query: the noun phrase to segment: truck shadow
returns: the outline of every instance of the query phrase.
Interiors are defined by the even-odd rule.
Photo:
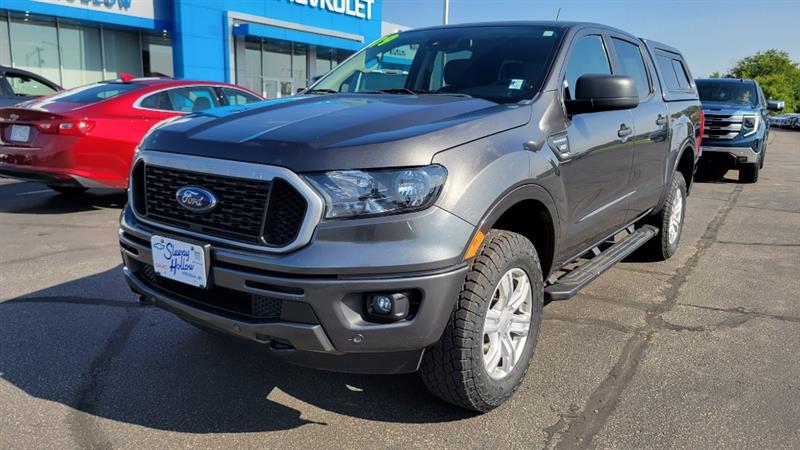
[[[725,184],[732,183],[737,184],[739,183],[738,176],[738,171],[734,170],[731,170],[721,174],[720,173],[706,172],[699,171],[695,174],[694,181],[702,183],[708,183]]]
[[[121,190],[99,189],[91,189],[82,194],[76,195],[64,195],[51,190],[44,184],[29,182],[0,184],[0,212],[14,214],[61,214],[96,210],[106,208],[122,208],[127,201],[126,192]]]
[[[71,414],[85,414],[160,430],[196,433],[236,433],[286,430],[310,424],[323,426],[330,415],[314,411],[321,409],[341,415],[376,421],[414,423],[453,421],[469,417],[473,414],[445,404],[428,394],[416,375],[390,376],[369,376],[331,373],[291,366],[272,358],[259,347],[206,334],[156,308],[139,306],[122,281],[120,267],[0,303],[0,379],[33,397],[63,404],[72,408]]]

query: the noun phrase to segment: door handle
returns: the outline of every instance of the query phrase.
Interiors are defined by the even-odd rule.
[[[667,121],[666,117],[660,114],[656,120],[656,125],[661,126],[662,126],[666,125]]]
[[[627,126],[626,124],[622,123],[619,130],[618,131],[618,136],[621,138],[627,137],[633,133],[633,129]]]

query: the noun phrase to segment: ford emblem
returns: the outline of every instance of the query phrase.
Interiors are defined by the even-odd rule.
[[[193,212],[200,213],[205,213],[214,209],[217,204],[217,199],[213,193],[206,189],[195,186],[185,186],[177,190],[176,195],[177,202],[183,207]]]

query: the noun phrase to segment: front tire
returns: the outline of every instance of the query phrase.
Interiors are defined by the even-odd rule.
[[[501,230],[492,230],[488,234],[478,255],[473,259],[457,303],[440,341],[426,351],[420,369],[423,382],[432,393],[446,402],[471,410],[487,412],[503,404],[519,387],[528,369],[535,348],[542,316],[543,300],[543,288],[542,275],[537,252],[530,240],[519,234]]]
[[[677,172],[673,174],[670,189],[662,209],[658,214],[646,219],[645,223],[655,226],[659,231],[658,235],[646,242],[638,251],[649,260],[656,261],[665,261],[674,255],[678,246],[682,232],[685,216],[687,191],[685,179],[681,173]]]
[[[756,183],[759,177],[760,167],[758,162],[754,163],[748,164],[742,166],[739,170],[739,181],[743,183]]]

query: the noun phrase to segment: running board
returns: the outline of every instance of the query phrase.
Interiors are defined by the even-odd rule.
[[[554,281],[544,289],[545,299],[549,301],[569,299],[574,296],[584,287],[614,265],[621,261],[652,238],[658,234],[658,230],[650,225],[645,225],[632,232],[628,236],[601,252],[596,246],[593,250],[596,255],[587,262]]]

